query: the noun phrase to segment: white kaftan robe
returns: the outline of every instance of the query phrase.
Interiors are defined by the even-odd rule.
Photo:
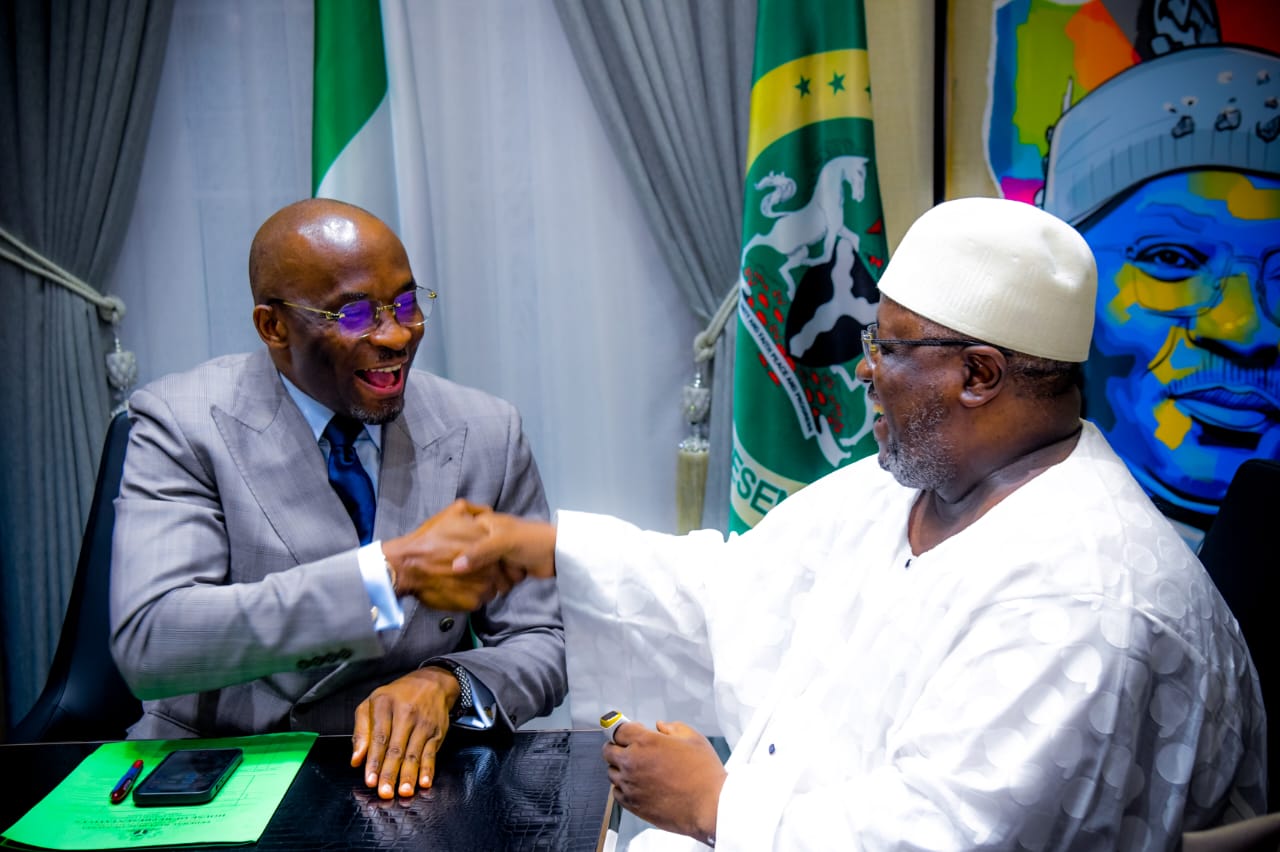
[[[1219,822],[1225,815],[1264,811],[1264,715],[1257,678],[1237,625],[1200,564],[1140,489],[1096,428],[1088,422],[1072,455],[1015,491],[972,526],[907,563],[906,517],[919,491],[903,488],[871,458],[834,472],[777,505],[754,530],[725,542],[713,531],[678,537],[646,532],[611,517],[559,512],[557,559],[575,723],[616,707],[637,721],[682,720],[707,734],[723,733],[733,750],[718,810],[718,850],[1176,849],[1181,832]],[[698,849],[688,838],[647,831],[631,848]]]

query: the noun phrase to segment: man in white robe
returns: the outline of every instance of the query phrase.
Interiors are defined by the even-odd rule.
[[[473,509],[488,539],[459,546],[458,570],[501,559],[512,574],[558,575],[575,709],[590,699],[639,721],[622,724],[604,751],[621,804],[665,831],[640,836],[632,849],[997,849],[1176,849],[1182,832],[1261,812],[1265,807],[1264,717],[1256,674],[1237,624],[1202,567],[1090,422],[1080,420],[1078,365],[1088,357],[1097,277],[1089,248],[1071,227],[1028,204],[966,198],[935,207],[909,230],[880,283],[879,322],[864,334],[865,360],[857,370],[877,408],[878,455],[833,473],[782,502],[752,531],[725,541],[714,531],[676,537],[643,531],[614,518],[561,511],[554,527]],[[724,766],[700,731],[725,735],[733,753]]]

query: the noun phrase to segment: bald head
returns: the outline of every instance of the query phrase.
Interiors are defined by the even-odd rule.
[[[249,279],[255,303],[262,303],[271,298],[288,297],[281,290],[303,275],[309,274],[317,264],[331,267],[360,248],[361,243],[373,238],[392,241],[403,252],[398,240],[385,223],[361,207],[332,199],[310,198],[293,203],[277,211],[264,222],[256,234],[249,252]]]
[[[362,208],[330,199],[307,199],[280,209],[261,226],[250,249],[249,276],[255,303],[252,320],[278,371],[303,392],[332,411],[369,423],[386,423],[401,412],[408,370],[423,334],[422,324],[402,321],[398,315],[385,312],[405,298],[413,311],[417,287],[403,244],[386,224]],[[373,318],[369,328],[345,329],[338,320],[363,314]]]

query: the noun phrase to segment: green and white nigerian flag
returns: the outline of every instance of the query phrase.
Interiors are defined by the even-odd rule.
[[[312,161],[313,196],[334,198],[364,207],[394,228],[398,227],[396,180],[387,66],[384,49],[382,19],[378,0],[314,0],[315,29]]]
[[[770,508],[806,484],[874,450],[871,408],[854,372],[861,355],[860,331],[876,319],[877,281],[888,258],[875,164],[866,29],[862,0],[759,0],[745,191],[738,330],[735,355],[734,426],[729,525],[734,532],[752,527]]]

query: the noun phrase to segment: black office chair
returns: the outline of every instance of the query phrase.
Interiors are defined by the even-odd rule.
[[[46,684],[32,709],[9,730],[9,742],[89,741],[125,738],[126,728],[142,716],[141,704],[124,682],[110,653],[108,595],[115,499],[119,491],[130,422],[126,413],[120,412],[109,424],[90,510],[63,627]]]
[[[1271,587],[1273,570],[1280,561],[1280,540],[1276,536],[1277,508],[1280,503],[1280,461],[1250,458],[1241,465],[1232,480],[1220,508],[1201,545],[1199,557],[1240,625],[1258,673],[1268,720],[1268,811],[1280,811],[1280,750],[1280,657],[1277,653],[1278,637],[1273,602],[1265,589]]]

